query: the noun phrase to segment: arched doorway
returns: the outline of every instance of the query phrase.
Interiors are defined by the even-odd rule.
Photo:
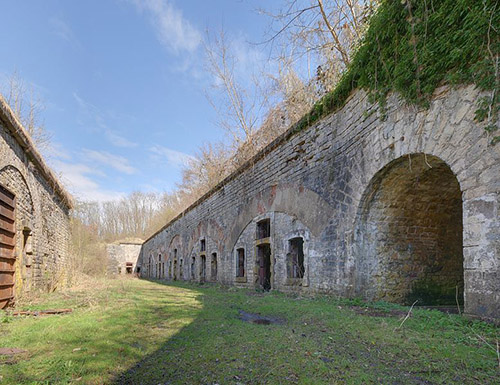
[[[407,304],[418,300],[418,305],[445,305],[463,303],[463,245],[462,200],[460,187],[457,179],[447,164],[439,158],[423,154],[412,154],[394,160],[376,174],[365,191],[359,208],[355,235],[356,265],[356,288],[358,293],[370,299],[378,299]]]

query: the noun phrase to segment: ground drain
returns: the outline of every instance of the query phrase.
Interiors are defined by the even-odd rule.
[[[286,321],[280,318],[261,316],[260,314],[253,313],[249,313],[242,310],[239,310],[239,319],[245,322],[246,322],[263,325],[278,324],[282,324]]]

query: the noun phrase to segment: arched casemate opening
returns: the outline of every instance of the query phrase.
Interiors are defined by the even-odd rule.
[[[294,216],[281,212],[266,212],[256,217],[249,222],[241,232],[233,247],[233,277],[235,284],[266,291],[276,289],[290,291],[303,287],[309,286],[310,257],[315,251],[315,243],[308,227]]]
[[[437,157],[423,154],[413,154],[396,159],[387,165],[375,175],[363,195],[358,213],[354,243],[356,262],[356,288],[359,294],[371,299],[411,304],[418,299],[418,305],[445,305],[463,303],[464,272],[463,267],[463,245],[462,200],[459,182],[447,164]]]
[[[183,279],[182,262],[178,263],[182,260],[181,255],[182,247],[182,243],[181,239],[179,235],[175,235],[171,240],[169,244],[167,249],[168,269],[168,279],[172,280]]]

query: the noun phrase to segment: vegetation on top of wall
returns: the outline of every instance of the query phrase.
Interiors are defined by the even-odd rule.
[[[373,101],[377,101],[383,110],[386,96],[392,91],[398,92],[407,102],[424,106],[428,105],[431,96],[435,89],[444,83],[453,85],[460,84],[475,84],[479,89],[491,92],[479,101],[475,120],[486,122],[486,130],[491,133],[498,129],[497,120],[500,103],[499,77],[500,13],[497,0],[384,0],[371,20],[369,28],[350,66],[334,90],[324,96],[298,124],[296,130],[301,130],[328,114],[343,106],[351,92],[357,88],[368,90]],[[494,144],[500,141],[500,135],[493,136],[490,143]]]

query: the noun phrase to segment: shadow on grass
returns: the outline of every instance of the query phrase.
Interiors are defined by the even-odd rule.
[[[186,283],[156,283],[196,292],[201,305],[192,321],[169,338],[161,343],[159,348],[113,379],[112,384],[325,384],[333,383],[364,384],[370,383],[405,384],[456,383],[495,384],[500,371],[496,367],[495,354],[478,345],[464,325],[439,312],[419,311],[418,315],[407,321],[401,330],[394,332],[401,321],[391,304],[383,305],[390,309],[382,316],[357,314],[348,303],[327,298],[294,298],[278,293],[256,295],[244,290]],[[279,324],[258,324],[245,322],[240,319],[240,310],[285,320]]]

